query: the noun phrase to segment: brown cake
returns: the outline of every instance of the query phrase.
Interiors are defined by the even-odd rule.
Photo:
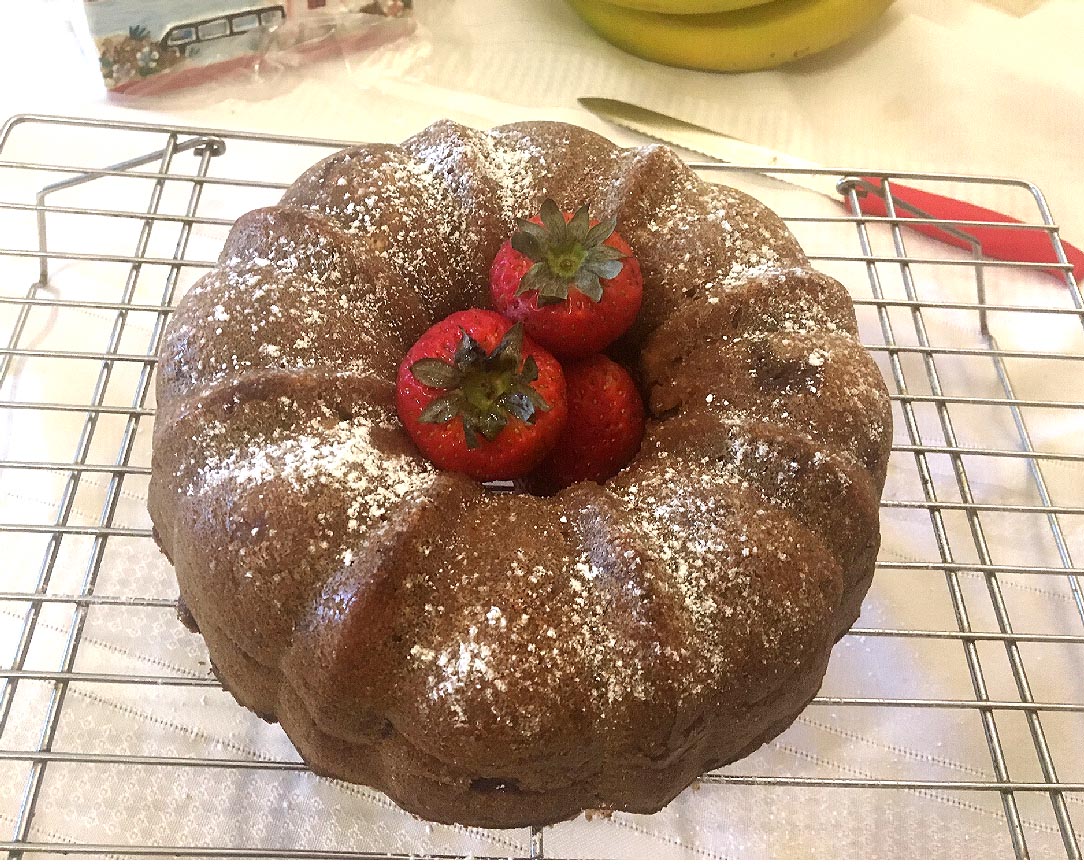
[[[878,368],[857,341],[853,308],[843,286],[814,270],[780,219],[745,194],[701,181],[664,147],[619,150],[598,135],[560,123],[524,123],[481,132],[443,121],[399,145],[362,145],[334,155],[305,172],[276,206],[248,213],[236,222],[217,266],[181,301],[162,346],[149,507],[161,547],[176,567],[181,600],[206,640],[218,676],[240,703],[283,728],[315,771],[377,788],[422,818],[492,827],[551,823],[590,808],[650,812],[661,808],[698,775],[746,755],[787,727],[818,690],[833,642],[853,623],[872,576],[878,541],[878,504],[890,443],[890,406]],[[644,301],[638,322],[617,349],[635,361],[651,417],[640,455],[611,482],[576,484],[551,497],[494,493],[463,476],[438,471],[421,458],[396,419],[393,384],[400,358],[429,324],[455,310],[485,304],[489,263],[520,217],[533,213],[548,196],[568,212],[587,201],[599,217],[613,215],[644,269]]]

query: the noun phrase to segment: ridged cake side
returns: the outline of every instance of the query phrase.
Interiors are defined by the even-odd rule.
[[[700,181],[664,147],[619,150],[593,133],[563,124],[527,123],[481,132],[442,121],[402,144],[353,147],[314,166],[287,191],[281,205],[241,217],[216,267],[186,296],[169,326],[160,358],[150,509],[160,544],[175,564],[183,602],[204,635],[221,680],[242,704],[281,724],[314,770],[381,789],[409,810],[432,820],[498,827],[549,823],[590,808],[656,811],[702,772],[739,758],[787,727],[819,688],[832,643],[853,623],[871,578],[878,540],[877,507],[891,434],[887,395],[874,363],[857,342],[853,309],[843,287],[813,270],[780,219],[746,195]],[[635,462],[606,485],[578,484],[551,498],[491,494],[467,478],[436,471],[419,456],[395,419],[393,380],[400,357],[428,324],[454,310],[485,303],[489,262],[519,216],[535,211],[547,196],[568,211],[587,201],[602,216],[613,214],[640,261],[646,283],[640,319],[618,349],[636,360],[652,418]]]

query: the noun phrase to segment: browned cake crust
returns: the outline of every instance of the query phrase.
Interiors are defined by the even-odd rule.
[[[399,146],[364,145],[336,154],[306,172],[275,206],[238,219],[217,266],[187,294],[170,323],[160,356],[150,509],[159,542],[176,567],[182,600],[204,636],[219,677],[239,702],[282,726],[315,771],[380,789],[410,811],[428,819],[495,827],[550,823],[589,808],[657,811],[699,774],[744,756],[785,728],[818,691],[833,642],[853,623],[871,579],[878,542],[878,505],[891,437],[889,403],[878,369],[857,341],[853,308],[842,285],[814,271],[781,220],[740,192],[702,182],[664,147],[619,150],[599,136],[563,123],[523,123],[482,132],[442,121]],[[534,212],[547,196],[569,211],[588,201],[601,217],[612,214],[643,265],[645,305],[620,350],[636,359],[651,415],[640,456],[608,484],[579,483],[551,498],[490,494],[468,478],[437,471],[420,457],[395,417],[393,380],[400,358],[429,324],[455,310],[485,303],[489,263],[518,217]]]

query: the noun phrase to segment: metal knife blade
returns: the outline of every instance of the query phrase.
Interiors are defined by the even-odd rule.
[[[840,198],[836,185],[839,178],[820,166],[772,149],[753,144],[638,106],[617,100],[591,97],[579,97],[579,103],[600,118],[638,133],[725,163],[747,166],[754,172],[828,197],[837,202]],[[785,169],[781,173],[772,169]]]

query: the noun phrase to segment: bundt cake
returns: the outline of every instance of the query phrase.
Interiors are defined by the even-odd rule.
[[[878,506],[891,439],[889,401],[879,370],[857,339],[853,306],[840,283],[814,270],[778,216],[740,192],[700,180],[663,146],[622,149],[577,126],[532,121],[482,132],[441,121],[399,145],[361,145],[333,155],[304,173],[276,205],[245,214],[233,226],[218,264],[189,291],[170,321],[160,353],[149,508],[159,545],[176,567],[182,608],[205,638],[216,673],[238,702],[283,728],[315,772],[377,788],[426,819],[497,828],[552,823],[587,809],[658,810],[700,774],[748,754],[787,727],[819,689],[833,642],[854,622],[871,579],[879,541]],[[549,196],[568,212],[588,201],[600,217],[613,216],[644,270],[643,304],[637,322],[614,350],[633,360],[650,414],[642,447],[631,465],[605,484],[577,483],[549,497],[495,492],[462,475],[437,471],[420,456],[397,422],[393,381],[406,348],[433,322],[459,309],[485,305],[489,263],[516,223]]]

